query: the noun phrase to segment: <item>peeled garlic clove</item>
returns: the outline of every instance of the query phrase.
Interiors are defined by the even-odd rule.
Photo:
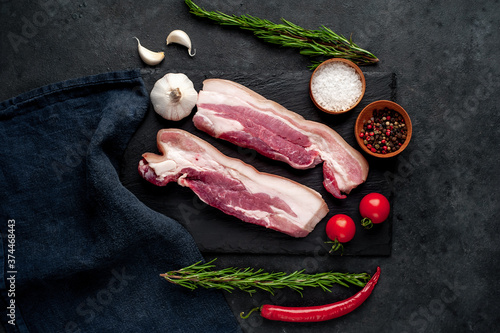
[[[181,30],[173,30],[168,36],[166,40],[166,44],[168,45],[172,43],[176,43],[184,46],[188,48],[188,52],[190,56],[194,56],[196,52],[191,53],[191,41],[187,33]]]
[[[141,58],[146,64],[151,65],[156,65],[160,63],[164,58],[165,57],[164,52],[154,52],[142,46],[138,38],[134,37],[137,40],[138,44],[138,51]]]
[[[164,118],[168,120],[178,121],[188,116],[196,104],[198,96],[197,92],[194,88],[193,82],[183,73],[168,73],[156,82],[151,92],[150,97],[155,112]]]

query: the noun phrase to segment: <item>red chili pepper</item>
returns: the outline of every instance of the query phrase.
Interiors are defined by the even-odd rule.
[[[330,320],[342,316],[351,312],[360,306],[370,295],[378,281],[380,274],[380,267],[378,267],[376,272],[362,290],[345,300],[330,304],[318,306],[304,307],[286,307],[266,304],[259,308],[253,309],[247,316],[243,317],[241,313],[242,318],[246,318],[255,310],[260,309],[262,317],[271,320],[290,322],[317,322]]]

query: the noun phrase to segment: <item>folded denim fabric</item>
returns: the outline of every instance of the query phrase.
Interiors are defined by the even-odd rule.
[[[2,308],[1,321],[7,332],[239,332],[240,328],[222,294],[212,290],[189,290],[166,282],[158,274],[192,264],[203,259],[190,234],[176,221],[148,208],[119,182],[120,161],[127,144],[148,110],[148,95],[138,70],[96,75],[49,85],[0,103],[0,215],[1,247],[0,285]]]

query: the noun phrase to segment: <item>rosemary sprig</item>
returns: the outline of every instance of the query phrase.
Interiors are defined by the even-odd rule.
[[[296,291],[302,295],[302,290],[306,287],[318,287],[325,291],[331,292],[329,288],[336,284],[348,287],[351,285],[362,287],[369,281],[370,277],[369,273],[361,273],[357,274],[347,273],[329,272],[313,274],[306,274],[303,270],[294,272],[289,274],[284,272],[266,272],[261,269],[245,268],[237,268],[231,267],[218,270],[214,270],[215,266],[213,264],[216,258],[206,263],[199,262],[178,270],[170,271],[160,275],[170,282],[193,290],[199,287],[221,289],[230,292],[237,289],[253,294],[259,289],[269,292],[274,295],[274,289],[289,288]]]
[[[314,57],[318,56],[331,57],[336,57],[348,59],[360,65],[367,65],[376,63],[380,60],[370,52],[359,47],[352,41],[352,38],[348,39],[341,35],[337,34],[327,27],[323,26],[316,30],[308,30],[282,18],[280,25],[265,19],[261,19],[250,15],[243,15],[239,16],[226,14],[219,11],[208,11],[198,6],[191,0],[184,0],[189,8],[191,13],[199,17],[207,18],[216,22],[221,25],[236,26],[242,29],[251,31],[259,38],[269,43],[280,45],[286,47],[298,48],[303,55]],[[311,69],[316,68],[319,62],[312,62]]]

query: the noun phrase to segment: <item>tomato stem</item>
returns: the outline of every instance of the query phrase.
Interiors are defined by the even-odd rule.
[[[361,221],[361,225],[366,229],[371,229],[373,226],[373,221],[372,223],[371,219],[364,217]]]
[[[343,255],[344,249],[343,245],[335,238],[335,240],[333,241],[326,241],[325,243],[333,244],[331,250],[328,252],[331,254],[336,251],[341,250],[341,255]]]

